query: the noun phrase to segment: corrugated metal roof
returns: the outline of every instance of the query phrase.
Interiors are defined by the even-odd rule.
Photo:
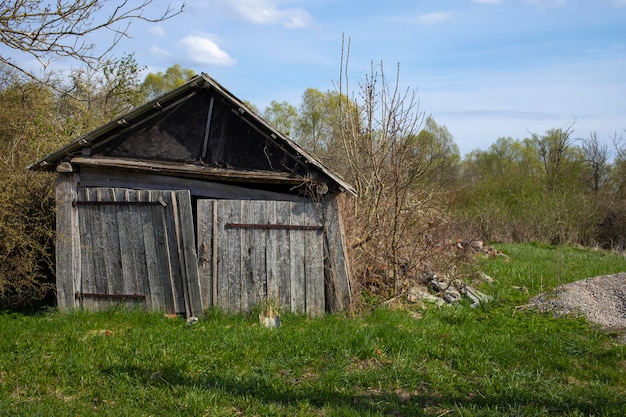
[[[215,80],[204,73],[194,77],[180,87],[158,98],[144,104],[123,116],[116,119],[80,137],[27,167],[31,170],[54,170],[57,164],[67,158],[75,155],[84,148],[89,147],[108,137],[118,131],[135,124],[139,121],[173,105],[185,100],[195,91],[199,88],[212,88],[235,106],[241,115],[260,128],[275,142],[291,150],[298,155],[309,165],[336,184],[339,188],[356,196],[354,188],[338,175],[326,167],[319,161],[282,133],[274,128]]]

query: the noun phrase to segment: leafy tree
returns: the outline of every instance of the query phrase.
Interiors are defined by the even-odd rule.
[[[135,62],[134,55],[129,55],[104,67],[102,71],[98,72],[87,69],[79,69],[71,72],[67,78],[66,85],[58,98],[62,116],[66,118],[67,123],[65,127],[72,130],[66,133],[70,136],[77,136],[129,111],[133,108],[141,104],[144,98],[140,86],[139,76],[142,68]]]
[[[573,131],[572,127],[573,123],[563,128],[548,130],[545,135],[540,136],[536,134],[532,134],[532,140],[543,166],[547,186],[553,189],[557,187],[564,182],[568,178],[567,171],[568,159],[572,157],[572,147],[574,140],[572,136]]]
[[[523,140],[501,137],[485,151],[474,151],[467,154],[463,161],[459,183],[458,192],[453,209],[461,230],[461,235],[490,240],[508,241],[517,239],[524,240],[531,237],[534,229],[527,224],[537,224],[536,220],[529,220],[537,210],[545,188],[537,185],[543,181],[542,167],[539,160],[534,143],[529,139]]]
[[[182,68],[180,64],[175,64],[167,69],[164,74],[163,72],[151,73],[146,76],[141,86],[143,92],[147,100],[155,99],[180,86],[196,75],[194,71],[190,69]]]
[[[182,12],[184,5],[179,9],[173,9],[168,5],[161,14],[154,16],[147,16],[144,11],[154,0],[141,0],[136,3],[125,0],[114,5],[106,0],[85,0],[49,2],[38,0],[11,0],[0,2],[0,41],[14,53],[25,53],[35,58],[41,66],[45,70],[54,59],[71,59],[79,62],[91,70],[98,70],[112,63],[112,52],[121,40],[128,35],[130,24],[135,21],[159,22],[174,17]],[[12,67],[33,80],[45,81],[30,69],[21,66],[14,61],[9,53],[0,53],[0,62]],[[89,43],[89,35],[96,33],[101,34],[109,33],[113,35],[109,42]],[[47,80],[49,87],[58,88],[53,80]]]
[[[317,89],[309,88],[303,93],[300,108],[300,117],[298,121],[295,136],[300,144],[305,148],[316,154],[320,154],[328,141],[330,127],[328,113],[333,110],[328,108],[328,95]]]
[[[273,100],[265,109],[262,116],[277,129],[288,136],[294,133],[294,128],[298,122],[298,113],[296,107],[285,101],[279,102]]]
[[[446,127],[438,125],[432,117],[427,117],[424,128],[419,133],[415,139],[416,142],[413,151],[415,157],[421,160],[420,166],[427,168],[427,173],[430,181],[435,181],[442,186],[448,186],[453,185],[458,174],[460,159],[460,154],[459,149],[455,142],[453,137]]]

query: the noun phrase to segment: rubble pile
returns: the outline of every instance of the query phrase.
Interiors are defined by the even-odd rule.
[[[406,299],[410,303],[421,304],[422,306],[433,305],[437,306],[450,305],[458,303],[464,298],[468,299],[472,302],[471,307],[476,308],[482,303],[486,303],[492,300],[492,297],[472,287],[462,280],[457,278],[451,279],[444,275],[439,275],[433,272],[425,281],[425,286],[421,285],[413,285],[408,289]],[[493,279],[482,272],[480,279],[486,283],[494,283]]]
[[[492,278],[481,272],[477,276],[460,278],[455,271],[449,273],[439,272],[423,264],[418,272],[411,271],[410,263],[400,265],[397,271],[393,271],[390,266],[383,262],[373,262],[365,267],[361,274],[359,281],[363,288],[371,294],[380,295],[387,297],[394,293],[396,295],[385,303],[390,304],[399,302],[429,306],[438,306],[459,304],[463,299],[471,300],[471,307],[476,307],[491,300],[493,298],[472,287],[495,282]],[[460,239],[437,245],[440,249],[461,259],[469,259],[479,257],[503,257],[508,259],[507,255],[493,247],[485,245],[483,241],[475,239],[467,240]],[[401,277],[397,280],[393,278],[397,273]]]
[[[482,303],[487,303],[493,298],[472,287],[466,282],[458,278],[450,278],[445,274],[427,271],[422,282],[425,286],[414,286],[409,289],[407,299],[410,303],[430,303],[438,306],[459,303],[464,297],[471,301],[471,307],[476,308]],[[450,243],[450,247],[460,255],[470,257],[481,256],[493,258],[498,257],[508,257],[507,255],[493,247],[486,246],[482,240],[475,239],[465,240],[460,239]],[[478,278],[479,283],[486,283],[490,284],[494,282],[492,278],[481,272]]]

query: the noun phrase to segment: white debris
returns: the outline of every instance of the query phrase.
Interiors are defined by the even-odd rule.
[[[407,296],[407,300],[412,303],[416,303],[423,302],[433,304],[437,306],[445,305],[445,301],[439,297],[433,295],[428,292],[425,288],[419,287],[411,287],[408,292]]]

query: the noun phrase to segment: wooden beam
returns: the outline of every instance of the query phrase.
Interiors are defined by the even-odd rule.
[[[81,170],[80,185],[84,187],[115,187],[137,189],[166,190],[177,190],[186,189],[190,190],[192,195],[198,197],[217,199],[244,199],[290,201],[309,201],[305,197],[289,194],[250,188],[238,185],[212,181],[207,181],[147,173],[136,173],[132,176],[123,170],[89,167],[84,166]]]
[[[152,161],[149,162],[114,158],[94,158],[76,157],[71,159],[71,163],[81,166],[123,169],[135,172],[147,172],[156,174],[185,177],[190,178],[199,178],[209,180],[218,180],[234,182],[242,182],[272,184],[276,184],[299,185],[312,182],[308,179],[300,176],[296,177],[289,173],[269,171],[248,170],[250,171],[224,169],[212,167],[189,164],[182,164]]]

